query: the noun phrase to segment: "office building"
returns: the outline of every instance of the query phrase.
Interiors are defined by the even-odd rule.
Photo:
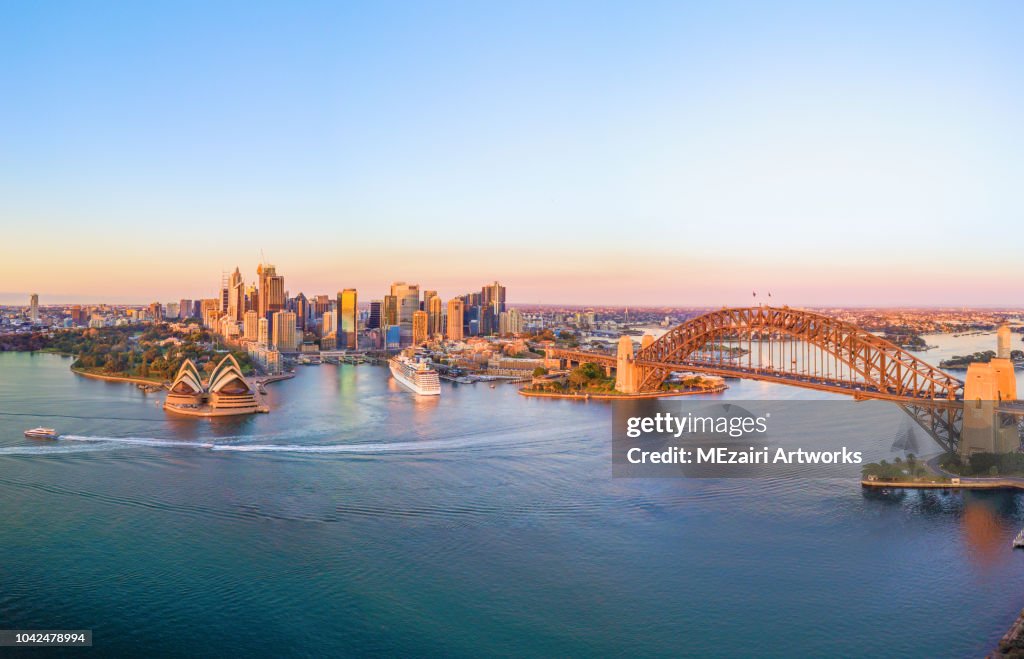
[[[258,318],[257,323],[257,343],[263,346],[269,346],[270,342],[269,331],[269,321],[265,318]]]
[[[419,310],[420,297],[418,285],[404,282],[396,282],[391,285],[391,295],[397,299],[398,313],[398,324],[401,329],[401,338],[403,346],[412,344],[412,330],[413,314]]]
[[[325,336],[336,333],[337,329],[337,311],[326,311],[321,318],[320,331],[321,336]]]
[[[277,275],[275,266],[268,264],[259,264],[257,271],[259,279],[258,308],[261,317],[266,317],[284,309],[285,299],[283,276]]]
[[[228,283],[228,290],[227,317],[234,321],[243,321],[245,310],[245,294],[244,283],[239,269],[237,266],[235,270],[230,276]]]
[[[435,294],[426,302],[428,317],[428,336],[435,337],[442,335],[441,323],[442,325],[442,302],[440,297]]]
[[[448,302],[447,309],[447,323],[446,332],[448,340],[462,340],[463,336],[463,326],[464,304],[462,299],[458,298],[453,298]]]
[[[428,334],[428,315],[426,311],[418,310],[413,313],[412,328],[412,333],[411,344],[417,346],[421,345],[427,341]]]
[[[299,343],[295,324],[296,320],[295,313],[288,311],[278,311],[273,314],[272,319],[271,337],[273,346],[279,351],[284,353],[297,351]]]
[[[245,312],[243,323],[243,338],[248,341],[258,341],[259,337],[259,316],[257,311],[251,310]]]
[[[369,313],[366,324],[367,329],[378,329],[381,327],[382,317],[382,300],[372,300],[370,303]]]
[[[382,326],[386,328],[398,325],[398,300],[396,296],[392,295],[388,295],[384,297],[382,309],[383,318],[382,319]]]
[[[338,294],[338,309],[339,339],[340,347],[353,350],[358,348],[358,326],[357,293],[356,289],[345,289]]]

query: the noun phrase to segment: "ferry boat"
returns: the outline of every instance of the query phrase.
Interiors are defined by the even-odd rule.
[[[1024,548],[1024,530],[1021,530],[1016,537],[1013,542],[1013,548]]]
[[[29,438],[44,439],[57,439],[59,436],[53,428],[48,428],[38,427],[24,431],[24,435]]]
[[[441,391],[438,373],[432,369],[425,359],[401,354],[389,359],[389,365],[391,373],[398,382],[418,395],[429,396],[440,395]]]

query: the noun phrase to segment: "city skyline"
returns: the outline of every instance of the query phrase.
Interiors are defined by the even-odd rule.
[[[34,291],[49,300],[134,302],[208,294],[210,267],[252,262],[260,249],[289,272],[291,293],[356,288],[375,298],[395,279],[421,282],[448,297],[481,277],[506,281],[515,289],[515,303],[658,305],[716,305],[745,303],[751,289],[770,288],[788,305],[992,305],[1024,303],[1024,262],[1007,236],[1022,214],[1017,183],[1024,171],[1023,93],[1017,81],[1023,53],[1016,32],[1024,7],[1014,3],[955,6],[873,3],[846,6],[796,2],[787,5],[653,3],[641,9],[618,5],[443,6],[392,10],[327,4],[296,14],[285,6],[254,3],[240,11],[224,6],[7,6],[0,10],[0,52],[11,64],[0,75],[11,102],[0,107],[0,215],[5,218],[5,239],[0,246],[0,303],[15,304]]]

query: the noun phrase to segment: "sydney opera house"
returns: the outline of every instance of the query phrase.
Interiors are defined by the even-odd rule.
[[[266,411],[258,402],[255,394],[247,382],[236,360],[230,355],[226,355],[210,374],[208,379],[204,380],[192,360],[185,360],[172,384],[164,404],[164,409],[176,413],[197,416],[220,416],[249,414]]]

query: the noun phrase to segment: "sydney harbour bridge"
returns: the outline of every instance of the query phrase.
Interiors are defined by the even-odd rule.
[[[657,339],[647,335],[635,352],[631,337],[621,337],[616,354],[549,347],[546,357],[563,368],[572,368],[574,364],[594,363],[616,373],[616,389],[625,394],[657,392],[673,372],[688,372],[765,381],[868,399],[891,401],[901,407],[947,450],[959,450],[965,406],[965,383],[885,339],[846,322],[818,313],[794,308],[759,307],[718,309],[684,322]],[[1024,411],[1015,401],[1015,380],[1012,395],[1005,392],[995,403],[996,411],[1015,420]]]

